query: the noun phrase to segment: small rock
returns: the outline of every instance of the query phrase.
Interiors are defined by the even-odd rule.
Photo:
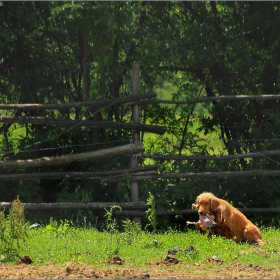
[[[146,273],[142,275],[137,275],[133,276],[133,279],[150,279],[150,275],[147,273]]]
[[[185,252],[190,251],[195,251],[196,250],[193,246],[189,246],[184,250]]]
[[[173,249],[169,249],[168,251],[168,254],[170,254],[174,255],[179,251],[181,250],[177,248]]]
[[[32,262],[32,261],[29,256],[25,256],[21,258],[17,263],[18,264],[24,263],[25,264],[31,264]]]
[[[115,261],[121,261],[121,258],[117,255],[115,255],[111,258]]]
[[[108,263],[113,264],[123,265],[124,263],[124,262],[118,255],[114,255],[111,259],[112,260],[108,261]]]
[[[224,262],[216,256],[212,256],[212,257],[205,259],[205,260],[209,262],[220,263],[220,264]]]
[[[171,255],[167,255],[165,261],[166,261],[170,263],[178,264],[179,262],[179,260],[175,257]]]

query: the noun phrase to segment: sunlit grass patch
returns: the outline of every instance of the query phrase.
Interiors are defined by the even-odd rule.
[[[76,228],[73,226],[69,226],[68,232],[59,232],[48,230],[43,226],[28,230],[28,238],[25,243],[25,246],[20,249],[20,254],[29,256],[35,265],[55,263],[60,264],[66,263],[70,261],[78,261],[101,267],[108,266],[107,262],[116,252],[127,266],[133,266],[142,267],[148,264],[155,264],[160,260],[165,260],[169,250],[176,249],[174,255],[179,259],[181,264],[185,263],[190,265],[203,264],[212,266],[211,261],[216,262],[222,262],[223,264],[240,263],[246,265],[258,265],[269,267],[278,265],[279,256],[280,232],[276,229],[263,229],[263,235],[268,245],[260,246],[251,246],[247,244],[237,244],[230,240],[214,236],[209,239],[205,236],[194,230],[189,230],[185,232],[174,231],[170,230],[163,233],[151,233],[143,231],[138,232],[133,238],[129,236],[129,228],[124,232],[100,232],[92,228]],[[193,250],[186,250],[189,246],[193,246]]]

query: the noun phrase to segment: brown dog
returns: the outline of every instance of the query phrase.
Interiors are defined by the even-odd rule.
[[[196,208],[200,215],[204,215],[210,212],[214,214],[215,218],[215,223],[221,226],[215,229],[215,233],[229,239],[233,239],[237,242],[247,242],[250,244],[256,244],[260,245],[267,244],[262,240],[262,236],[260,230],[237,209],[229,204],[227,201],[218,198],[211,193],[207,192],[204,192],[197,197],[196,204]]]
[[[208,211],[205,215],[208,219],[212,221],[212,226],[210,227],[206,227],[206,226],[201,220],[201,214],[198,222],[187,222],[187,225],[194,225],[199,229],[200,233],[205,234],[208,230],[208,234],[207,236],[208,238],[212,237],[213,234],[222,236],[223,237],[230,239],[234,238],[233,237],[229,227],[223,223],[223,219],[221,223],[217,222],[216,223],[216,218],[214,214],[210,211]],[[198,210],[198,208],[196,204],[192,204],[192,209],[194,210]]]

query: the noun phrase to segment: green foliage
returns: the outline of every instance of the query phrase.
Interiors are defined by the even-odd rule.
[[[48,226],[47,224],[45,228],[47,231],[51,231],[55,233],[56,237],[60,236],[65,237],[71,230],[71,228],[68,220],[62,221],[61,219],[60,222],[58,222],[51,217]]]
[[[149,197],[147,199],[147,205],[150,206],[148,210],[146,212],[146,216],[149,222],[150,223],[146,225],[146,227],[151,226],[153,231],[154,231],[155,233],[157,224],[156,219],[156,213],[155,200],[153,195],[149,191]]]
[[[105,215],[104,215],[106,219],[106,230],[107,240],[105,248],[106,255],[110,258],[115,255],[118,255],[121,248],[123,244],[122,242],[122,238],[118,229],[118,225],[116,219],[117,218],[113,218],[113,211],[117,209],[122,210],[122,208],[118,206],[114,205],[116,206],[112,206],[108,211],[105,207]]]
[[[16,260],[19,256],[18,252],[22,244],[27,236],[27,232],[26,231],[28,223],[25,222],[24,213],[24,206],[21,202],[19,196],[12,202],[12,206],[10,210],[8,215],[5,215],[4,210],[0,212],[0,249],[1,261],[12,261]]]
[[[76,231],[74,227],[70,223],[67,219],[58,221],[51,217],[48,225],[44,226],[47,233],[49,232],[51,236],[51,238],[60,239],[64,240],[63,249],[67,253],[72,251],[69,251],[71,246],[70,243],[72,239],[75,240],[76,236]],[[58,248],[57,244],[54,248]]]
[[[122,200],[129,202],[130,200],[130,188],[132,180],[132,174],[131,176],[128,172],[124,172],[124,174],[123,175],[126,180],[127,181],[122,181],[118,182],[118,193],[122,194],[123,198],[123,200],[121,196],[120,197],[120,201],[124,201]]]
[[[259,248],[245,244],[239,244],[223,238],[213,236],[213,239],[208,239],[197,231],[190,230],[186,231],[181,231],[169,230],[164,233],[150,233],[139,230],[138,225],[127,221],[123,221],[127,226],[123,233],[115,231],[112,240],[107,231],[100,232],[92,228],[73,228],[75,235],[68,235],[63,238],[53,235],[53,232],[46,230],[43,226],[36,228],[29,229],[28,234],[29,238],[26,241],[25,246],[20,248],[19,255],[29,255],[35,265],[44,265],[49,264],[49,259],[55,259],[57,264],[64,264],[70,261],[77,261],[90,264],[96,267],[102,267],[107,266],[106,262],[116,253],[125,261],[125,265],[129,267],[134,266],[146,268],[148,262],[153,265],[160,259],[164,259],[170,249],[179,249],[175,256],[182,261],[180,268],[184,268],[187,262],[190,265],[197,265],[202,266],[207,258],[215,257],[223,261],[225,266],[231,264],[257,265],[266,268],[272,268],[278,265],[279,253],[279,230],[271,227],[267,228],[261,228],[263,237],[267,244]],[[189,246],[193,246],[196,251],[184,251]],[[64,250],[66,243],[69,246]],[[115,244],[109,244],[113,240]],[[120,249],[114,252],[114,248]],[[131,234],[128,240],[128,234]],[[130,238],[134,236],[133,240]]]
[[[178,100],[195,99],[201,97],[274,94],[279,94],[279,53],[279,30],[280,2],[215,2],[211,1],[121,2],[58,2],[19,2],[5,1],[1,3],[0,103],[7,104],[30,103],[66,103],[118,98],[131,95],[131,65],[136,62],[140,64],[140,93],[156,91],[159,98]],[[198,104],[171,105],[163,104],[150,104],[141,106],[140,123],[167,126],[167,131],[162,137],[149,133],[141,133],[141,138],[147,153],[175,155],[230,155],[279,149],[280,143],[278,100],[252,100],[248,101],[216,101]],[[83,108],[52,110],[1,110],[2,117],[38,117],[80,120],[81,124],[73,127],[35,124],[5,124],[1,127],[0,148],[2,160],[22,160],[84,152],[117,146],[121,143],[130,143],[131,132],[119,130],[81,126],[82,120],[131,122],[131,110],[129,106],[119,106],[113,104],[104,108]],[[234,202],[236,206],[257,207],[268,207],[279,204],[279,178],[272,177],[245,177],[239,177],[181,180],[147,180],[141,182],[140,195],[142,200],[149,198],[149,193],[153,193],[159,210],[183,209],[189,207],[197,195],[203,191],[212,191],[218,196]],[[25,202],[102,201],[129,201],[129,175],[125,183],[103,183],[84,180],[51,179],[0,182],[2,201],[11,201],[17,193]],[[145,160],[141,164],[155,163],[160,165],[160,173],[263,170],[277,170],[280,160],[278,155],[271,157],[214,161]],[[104,171],[129,168],[126,156],[117,156],[110,160],[103,159],[87,162],[33,168],[32,172]],[[179,218],[163,217],[157,221],[157,228],[179,225]],[[15,174],[14,168],[1,169],[1,174]],[[74,211],[70,214],[83,220],[83,213]],[[32,171],[28,168],[22,168],[16,171],[23,174]],[[87,214],[91,223],[95,223],[96,215]],[[62,210],[56,214],[67,215]]]
[[[119,227],[115,218],[113,218],[113,211],[117,209],[122,210],[120,206],[112,206],[109,210],[105,209],[106,213],[105,212],[106,222],[106,228],[104,232],[106,236],[107,241],[105,247],[105,252],[108,258],[110,258],[115,255],[119,254],[121,249],[124,246],[128,246],[133,244],[138,241],[138,238],[141,232],[141,227],[139,223],[126,219],[122,221],[123,232],[119,232]]]
[[[124,230],[123,235],[123,239],[127,246],[128,245],[132,245],[137,242],[139,237],[140,237],[141,231],[141,226],[138,222],[132,221],[128,219],[126,219],[122,221],[122,225]]]
[[[112,205],[108,211],[106,208],[104,209],[105,211],[104,217],[106,218],[106,231],[111,232],[109,233],[113,233],[118,230],[117,229],[118,225],[117,224],[116,219],[113,215],[114,210],[120,210],[121,212],[122,208],[120,206],[114,205],[113,207]]]

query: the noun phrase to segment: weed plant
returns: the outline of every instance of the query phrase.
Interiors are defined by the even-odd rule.
[[[24,207],[18,196],[12,203],[12,205],[8,215],[5,215],[5,209],[2,211],[0,211],[0,261],[13,261],[19,257],[18,250],[23,243],[26,237],[26,230],[28,223],[25,223],[24,214]]]

